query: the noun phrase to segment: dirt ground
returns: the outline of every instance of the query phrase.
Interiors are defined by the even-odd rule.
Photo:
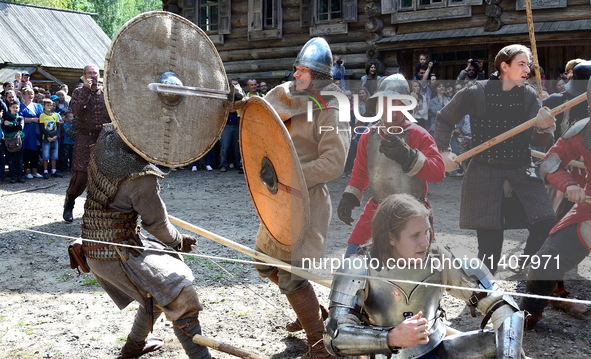
[[[0,358],[116,358],[129,330],[137,306],[133,305],[120,311],[96,283],[91,273],[78,276],[76,271],[70,269],[66,250],[68,242],[63,236],[79,236],[84,199],[78,199],[74,212],[75,220],[70,225],[61,220],[64,195],[69,176],[62,179],[30,180],[23,184],[0,183],[0,248],[2,255],[0,262]],[[282,327],[295,316],[275,286],[260,278],[250,265],[225,260],[186,256],[185,260],[193,269],[196,279],[194,284],[205,306],[200,317],[205,336],[275,359],[297,358],[305,352],[304,333],[289,334]],[[226,173],[179,171],[172,172],[161,182],[163,198],[170,214],[249,247],[253,247],[258,220],[245,185],[244,177],[234,170]],[[532,358],[591,358],[591,318],[574,319],[555,309],[548,308],[538,328],[525,334],[524,343],[526,353]],[[444,182],[430,186],[430,197],[434,210],[438,241],[469,254],[476,253],[475,233],[458,229],[459,201],[461,178],[447,178]],[[343,253],[351,228],[336,219],[336,207],[348,178],[339,178],[329,184],[333,203],[333,218],[329,233],[328,253]],[[446,296],[443,305],[450,325],[459,330],[476,330],[483,316],[472,318],[463,302]],[[160,318],[156,325],[153,334],[164,339],[166,344],[163,350],[143,357],[149,358],[184,358],[184,352],[174,336],[170,322]],[[244,255],[200,236],[199,253],[217,257],[250,259]],[[520,253],[526,237],[524,231],[511,231],[506,234],[504,251],[507,255]],[[569,281],[569,290],[580,299],[591,299],[591,289],[578,273],[569,274],[578,281]],[[500,285],[506,290],[523,291],[523,283],[516,280],[501,280]],[[321,302],[327,304],[328,289],[315,284]],[[591,260],[587,258],[577,269],[580,274],[590,273]],[[233,356],[211,350],[213,358],[225,359]],[[499,278],[514,279],[508,271],[500,271]],[[353,215],[359,217],[359,207]]]

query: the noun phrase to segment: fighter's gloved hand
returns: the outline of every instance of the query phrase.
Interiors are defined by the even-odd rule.
[[[537,129],[537,132],[542,133],[553,133],[556,128],[555,125],[556,118],[552,115],[551,110],[547,107],[541,107],[538,112],[536,116],[536,121],[535,125]]]
[[[418,150],[410,147],[400,135],[387,135],[381,142],[379,149],[379,151],[389,158],[395,161],[401,165],[404,172],[409,172],[415,164],[418,157]]]
[[[195,238],[188,235],[182,234],[182,238],[181,242],[176,248],[178,251],[188,253],[192,251],[192,246],[196,244],[198,242]]]
[[[360,205],[359,199],[353,194],[348,192],[344,192],[338,206],[337,213],[340,220],[346,224],[351,225],[354,220],[352,217],[352,209]]]

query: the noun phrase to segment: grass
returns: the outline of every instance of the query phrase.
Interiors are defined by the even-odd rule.
[[[99,286],[99,285],[94,276],[85,276],[81,284],[79,285],[84,286]]]

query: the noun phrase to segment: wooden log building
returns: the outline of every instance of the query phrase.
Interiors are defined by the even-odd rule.
[[[510,43],[519,43],[529,46],[525,0],[314,0],[252,0],[242,1],[218,0],[163,0],[163,9],[179,14],[199,25],[215,43],[230,78],[238,78],[242,84],[251,78],[276,84],[285,76],[291,74],[294,59],[304,43],[312,37],[321,35],[328,41],[334,54],[341,55],[345,63],[348,79],[355,80],[365,74],[365,62],[370,59],[379,59],[384,74],[400,72],[409,78],[421,52],[428,52],[437,63],[434,71],[444,79],[455,79],[470,58],[484,60],[486,73],[493,72],[494,57],[500,48]],[[531,0],[539,61],[548,79],[554,79],[563,71],[565,63],[572,58],[591,58],[591,0]]]
[[[13,81],[15,72],[28,71],[31,75],[31,81],[33,85],[54,91],[58,89],[61,84],[68,84],[71,93],[77,84],[86,64],[95,64],[102,70],[104,59],[111,40],[93,19],[96,14],[0,1],[0,82]]]

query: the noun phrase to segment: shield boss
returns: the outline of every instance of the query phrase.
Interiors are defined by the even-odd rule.
[[[157,93],[146,88],[151,83],[163,83],[229,91],[229,86],[222,62],[213,44],[204,32],[193,23],[177,15],[166,12],[149,12],[138,15],[127,22],[115,37],[105,58],[105,99],[108,111],[123,140],[133,149],[148,161],[171,167],[187,165],[201,157],[209,151],[221,135],[231,105],[228,101],[191,96]]]
[[[258,97],[250,97],[246,103],[240,125],[240,144],[244,170],[248,188],[257,212],[263,224],[278,244],[287,251],[301,239],[302,232],[309,223],[309,194],[298,157],[288,132],[285,126],[275,111],[265,99]]]

